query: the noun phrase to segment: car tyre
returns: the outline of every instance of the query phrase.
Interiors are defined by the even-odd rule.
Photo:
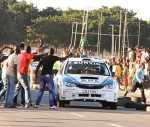
[[[115,110],[117,109],[117,104],[115,103],[110,103],[110,109]]]
[[[65,101],[60,101],[59,99],[58,103],[58,107],[65,107]]]
[[[69,106],[70,102],[71,101],[63,101],[59,99],[59,96],[57,99],[57,106],[60,107],[64,107]]]
[[[104,109],[108,109],[108,103],[106,102],[102,102],[102,108]]]

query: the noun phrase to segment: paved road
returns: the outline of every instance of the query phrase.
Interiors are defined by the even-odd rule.
[[[150,113],[145,112],[137,111],[133,109],[118,108],[118,110],[106,110],[97,108],[87,107],[77,107],[59,108],[58,110],[54,111],[50,111],[48,108],[48,97],[47,91],[43,98],[42,105],[39,109],[31,108],[27,110],[23,109],[25,108],[20,107],[16,109],[4,109],[0,106],[0,127],[150,127]],[[33,90],[32,95],[33,102],[35,102],[37,92]]]
[[[33,108],[26,110],[22,109],[4,109],[0,108],[0,127],[150,127],[150,114],[145,112],[133,111],[125,111],[119,110],[115,111],[109,110],[96,109],[86,108],[61,108],[56,111],[52,111],[48,110],[47,106],[44,106],[39,109],[33,109]]]

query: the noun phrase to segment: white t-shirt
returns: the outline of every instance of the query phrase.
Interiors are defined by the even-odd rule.
[[[14,53],[10,55],[7,60],[8,64],[7,73],[8,75],[15,76],[15,73],[14,66],[17,65],[18,61],[18,58],[16,54]]]

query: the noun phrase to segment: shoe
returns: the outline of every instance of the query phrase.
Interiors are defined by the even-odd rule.
[[[20,104],[13,104],[17,107],[24,107],[26,105]]]
[[[146,102],[142,101],[141,104],[146,104]]]
[[[39,108],[39,105],[34,104],[36,105],[32,106],[35,108]]]
[[[20,104],[21,107],[25,107],[25,104]]]
[[[26,109],[30,107],[30,104],[25,104],[25,107]]]
[[[49,109],[54,110],[58,109],[57,108],[55,105],[50,107],[49,108]]]

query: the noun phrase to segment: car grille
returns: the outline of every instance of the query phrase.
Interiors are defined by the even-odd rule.
[[[91,94],[91,97],[101,97],[101,94]]]
[[[101,89],[105,86],[100,85],[90,84],[78,84],[77,86],[78,88],[87,89]]]
[[[89,97],[89,94],[79,94],[80,97]]]
[[[101,94],[79,94],[79,97],[90,97],[88,96],[95,97],[101,97]]]

